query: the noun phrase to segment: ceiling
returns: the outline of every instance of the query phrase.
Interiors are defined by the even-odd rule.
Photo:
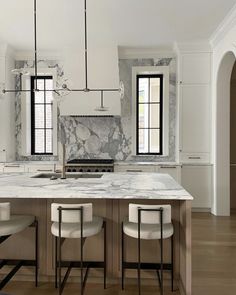
[[[185,42],[203,40],[208,39],[220,23],[235,4],[235,0],[130,0],[88,0],[88,16],[89,38],[96,38],[103,41],[110,39],[114,40],[119,46],[143,47],[148,47],[170,45],[174,42]],[[40,50],[59,50],[65,47],[72,48],[82,44],[84,32],[83,25],[83,0],[38,0],[38,46]],[[31,50],[33,47],[33,0],[5,0],[1,2],[0,19],[0,40],[9,44],[17,50]]]

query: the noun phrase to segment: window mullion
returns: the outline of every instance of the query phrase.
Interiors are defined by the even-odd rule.
[[[150,125],[151,127],[150,120],[150,76],[148,79],[148,153],[150,153],[150,132],[151,134],[150,129]]]
[[[46,86],[45,83],[46,85],[46,79],[44,79],[44,153],[46,153],[46,94],[45,90]]]

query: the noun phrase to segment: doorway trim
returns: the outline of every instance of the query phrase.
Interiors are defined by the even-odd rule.
[[[236,60],[236,54],[231,49],[223,54],[217,69],[215,83],[212,87],[215,87],[215,108],[213,108],[215,116],[215,122],[213,122],[214,132],[213,157],[214,166],[213,177],[214,188],[213,191],[214,192],[212,206],[212,213],[216,215],[230,216],[230,86],[232,70]]]

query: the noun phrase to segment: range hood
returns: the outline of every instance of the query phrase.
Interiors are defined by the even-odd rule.
[[[111,18],[105,0],[99,1],[87,0],[87,9],[83,17],[79,18],[78,35],[78,43],[76,48],[67,48],[64,52],[64,75],[66,79],[72,85],[68,85],[68,89],[93,89],[93,91],[71,91],[68,94],[60,103],[60,115],[65,116],[120,116],[121,112],[120,91],[113,91],[120,88],[119,78],[118,55],[118,47],[114,38],[114,33],[112,30]],[[104,91],[94,91],[97,89],[104,89]],[[86,28],[85,33],[83,35],[83,28]]]

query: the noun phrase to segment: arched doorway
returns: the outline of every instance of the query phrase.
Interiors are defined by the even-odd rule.
[[[236,63],[235,61],[233,68],[231,77],[230,94],[230,209],[231,213],[236,213]]]
[[[212,211],[218,215],[230,215],[230,86],[232,70],[236,60],[235,56],[233,52],[227,52],[223,57],[220,64],[217,77],[216,110],[216,118],[215,141],[215,158],[214,181],[214,193],[213,206]]]

